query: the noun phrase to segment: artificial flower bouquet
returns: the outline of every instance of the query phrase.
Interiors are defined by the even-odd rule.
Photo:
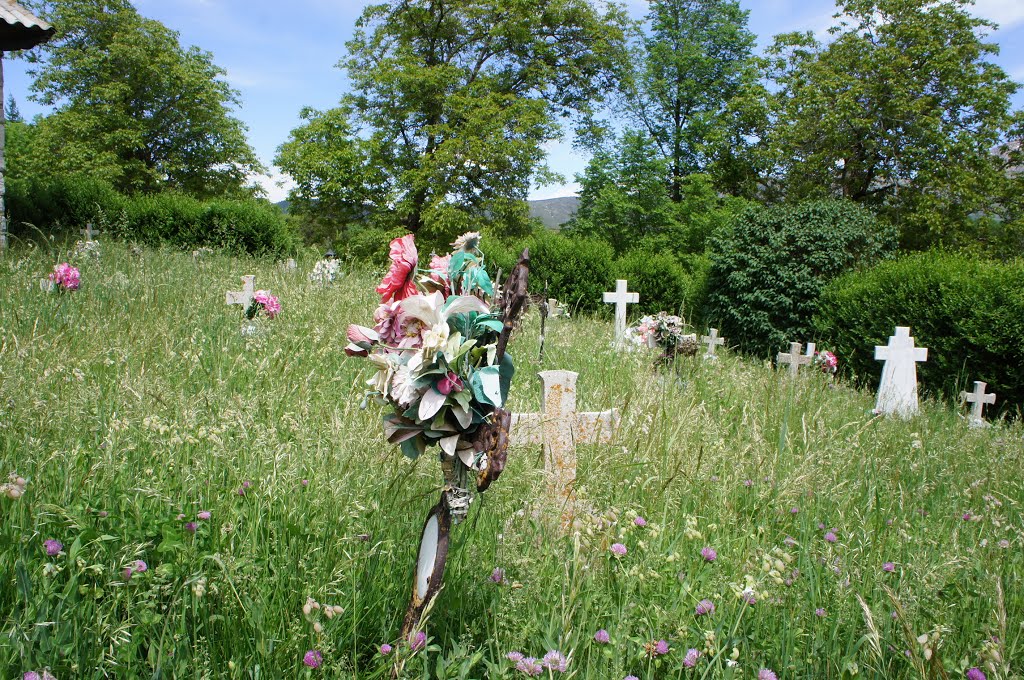
[[[41,281],[41,285],[44,290],[48,292],[57,291],[74,291],[79,289],[80,285],[80,273],[78,269],[66,262],[54,266],[53,272],[48,275],[48,278]]]
[[[334,282],[338,278],[340,270],[340,263],[337,259],[331,258],[326,258],[316,263],[308,277],[310,282],[322,285],[328,285]]]
[[[254,294],[251,302],[246,310],[245,315],[246,319],[253,320],[262,312],[266,315],[268,319],[274,319],[281,309],[280,303],[277,297],[271,295],[269,291],[263,290],[257,290]]]
[[[835,354],[827,350],[815,351],[813,359],[813,365],[826,375],[835,375],[838,370],[838,359]]]
[[[382,302],[374,313],[374,328],[349,325],[347,354],[367,358],[378,370],[368,382],[372,389],[368,394],[390,405],[393,411],[384,416],[385,435],[390,443],[400,445],[403,454],[414,460],[430,446],[437,444],[446,482],[445,498],[456,522],[464,517],[472,499],[467,478],[476,474],[478,491],[484,488],[482,479],[490,472],[492,482],[504,465],[504,448],[499,446],[501,461],[487,459],[496,450],[493,433],[496,418],[504,416],[507,429],[507,414],[503,411],[514,371],[512,357],[504,352],[513,319],[520,309],[511,314],[503,297],[504,311],[495,304],[495,288],[485,269],[479,234],[471,231],[453,242],[454,251],[445,257],[432,256],[429,267],[421,269],[413,234],[394,239],[390,245],[391,268],[377,289]],[[525,278],[521,279],[521,298],[525,300]]]
[[[698,338],[696,334],[685,333],[685,322],[678,316],[660,312],[656,315],[644,316],[637,325],[629,328],[626,335],[629,341],[635,346],[646,347],[650,349],[661,349],[662,353],[658,362],[669,363],[678,355],[691,356],[697,353],[698,345]]]

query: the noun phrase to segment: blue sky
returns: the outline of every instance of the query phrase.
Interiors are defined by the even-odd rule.
[[[327,108],[335,105],[347,86],[343,72],[335,66],[345,54],[344,42],[351,36],[355,21],[369,0],[292,0],[286,4],[276,0],[132,0],[141,13],[179,32],[183,46],[196,45],[212,53],[216,64],[227,70],[228,81],[240,92],[241,108],[234,113],[248,126],[250,143],[269,168],[276,149],[299,122],[298,113],[302,107]],[[763,48],[777,33],[810,30],[824,38],[836,6],[831,0],[741,0],[742,6],[750,11],[749,27]],[[974,13],[999,23],[1001,27],[988,38],[1002,46],[996,61],[1018,82],[1024,81],[1024,0],[977,0]],[[567,178],[567,184],[533,188],[531,199],[569,195],[575,190],[573,175],[584,170],[587,159],[572,149],[570,139],[548,145],[549,165]],[[30,82],[23,62],[5,60],[5,92],[14,95],[24,116],[29,117],[46,110],[28,100]],[[272,200],[282,199],[287,187],[278,185],[281,176],[272,168],[273,176],[261,180]],[[635,17],[640,18],[646,13],[647,0],[630,0],[626,3]],[[1024,107],[1024,93],[1017,93],[1016,104]]]

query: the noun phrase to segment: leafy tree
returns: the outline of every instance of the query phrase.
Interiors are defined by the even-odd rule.
[[[36,101],[56,107],[55,113],[40,122],[33,136],[32,171],[47,174],[86,171],[109,179],[119,190],[131,192],[173,188],[203,197],[240,192],[248,173],[263,169],[245,138],[245,126],[229,112],[238,102],[237,93],[221,78],[226,72],[214,64],[210,53],[194,48],[182,49],[177,34],[159,22],[142,17],[128,0],[41,0],[35,8],[56,27],[58,34],[29,59],[35,62],[33,90]]]
[[[586,125],[603,92],[611,86],[612,62],[623,50],[625,16],[615,7],[602,15],[586,0],[394,0],[365,8],[341,65],[351,78],[352,91],[337,110],[313,116],[291,136],[293,140],[313,135],[329,121],[348,120],[346,132],[336,127],[332,150],[311,144],[282,147],[280,161],[289,172],[297,168],[302,198],[331,205],[358,200],[344,191],[327,196],[345,186],[361,185],[363,194],[375,193],[370,204],[380,221],[391,221],[436,242],[480,221],[495,223],[508,235],[524,232],[529,223],[522,202],[534,177],[547,182],[553,177],[544,163],[543,142],[559,137],[562,118],[572,117],[580,128]],[[304,182],[312,157],[332,155],[335,151],[345,158],[328,164],[313,182]]]
[[[956,241],[956,231],[968,227],[974,215],[988,210],[999,187],[1006,181],[1005,160],[990,151],[1003,140],[1013,119],[1010,98],[1018,87],[1001,68],[987,60],[999,48],[983,41],[985,31],[995,25],[968,13],[969,0],[841,0],[832,42],[822,46],[808,34],[780,35],[770,52],[777,84],[777,119],[771,144],[778,164],[778,177],[790,199],[839,195],[874,208],[903,228],[903,244],[911,248]]]
[[[684,176],[717,168],[722,171],[727,188],[737,190],[736,165],[742,155],[733,150],[748,146],[749,129],[756,121],[731,102],[759,87],[751,56],[756,37],[745,28],[749,12],[741,9],[737,0],[650,0],[650,32],[642,41],[632,74],[624,80],[624,103],[629,120],[646,131],[667,163],[671,200],[682,201]]]

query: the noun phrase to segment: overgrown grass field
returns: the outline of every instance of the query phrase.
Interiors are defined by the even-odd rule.
[[[873,397],[807,371],[795,382],[765,365],[725,353],[717,364],[684,358],[667,378],[652,371],[652,356],[614,353],[610,323],[583,319],[551,321],[544,365],[537,364],[539,317],[532,310],[511,345],[518,367],[511,394],[514,411],[540,410],[539,369],[579,371],[579,406],[587,411],[621,407],[624,424],[614,444],[579,447],[580,531],[562,536],[556,509],[547,504],[540,446],[512,447],[503,478],[473,504],[468,521],[454,528],[443,589],[427,621],[428,644],[417,652],[395,639],[408,598],[419,532],[442,482],[436,456],[410,461],[383,440],[379,407],[359,408],[370,365],[343,353],[347,323],[369,324],[377,299],[373,272],[351,272],[329,288],[308,282],[309,260],[287,273],[275,263],[214,255],[195,263],[189,255],[104,244],[101,259],[80,261],[82,288],[72,293],[43,293],[38,283],[61,257],[57,252],[13,251],[0,261],[0,472],[26,479],[21,498],[0,497],[0,677],[47,669],[57,678],[194,678],[390,677],[519,677],[509,651],[539,658],[554,649],[570,658],[566,670],[542,673],[569,678],[757,678],[767,668],[779,678],[959,678],[976,666],[990,679],[1024,675],[1024,491],[1021,425],[969,430],[963,413],[948,405],[925,401],[921,415],[907,422],[871,416]],[[242,311],[223,302],[248,272],[280,298],[284,311],[253,335],[242,335]],[[323,665],[312,669],[302,661],[308,650],[319,651]],[[697,615],[702,599],[715,607]]]

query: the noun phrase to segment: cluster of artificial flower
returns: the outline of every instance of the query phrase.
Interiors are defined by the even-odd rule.
[[[320,261],[315,264],[309,276],[310,282],[323,285],[333,283],[339,275],[340,263],[337,259],[332,258],[328,258]]]
[[[833,375],[837,373],[838,369],[838,360],[835,354],[827,350],[822,351],[815,351],[813,361],[814,366],[827,375]]]
[[[670,359],[678,355],[691,355],[696,354],[698,346],[698,339],[696,334],[685,333],[685,322],[678,316],[660,312],[656,315],[644,316],[637,325],[629,328],[626,333],[627,339],[635,345],[655,349],[662,349],[665,359]]]
[[[53,272],[48,275],[51,291],[55,288],[69,291],[78,289],[80,285],[80,274],[78,269],[66,262],[54,266]]]
[[[391,269],[376,290],[381,296],[381,304],[374,313],[374,328],[349,325],[347,354],[367,358],[378,370],[369,382],[371,395],[385,400],[395,411],[383,417],[388,442],[400,445],[404,455],[415,459],[430,445],[439,444],[446,456],[457,456],[466,468],[481,470],[487,462],[473,451],[469,438],[494,411],[504,405],[513,373],[511,357],[497,358],[496,343],[504,325],[499,313],[490,306],[494,290],[479,249],[480,235],[471,231],[453,242],[454,252],[443,257],[433,255],[428,269],[419,270],[419,257],[412,234],[393,240],[390,245]]]
[[[72,257],[77,259],[86,256],[91,256],[96,259],[99,259],[101,252],[100,242],[92,240],[81,241],[80,240],[76,242],[72,252]]]
[[[270,292],[265,290],[259,290],[254,293],[252,301],[246,311],[246,318],[250,320],[254,319],[262,310],[269,319],[273,319],[280,312],[281,308],[278,298],[270,294]]]

